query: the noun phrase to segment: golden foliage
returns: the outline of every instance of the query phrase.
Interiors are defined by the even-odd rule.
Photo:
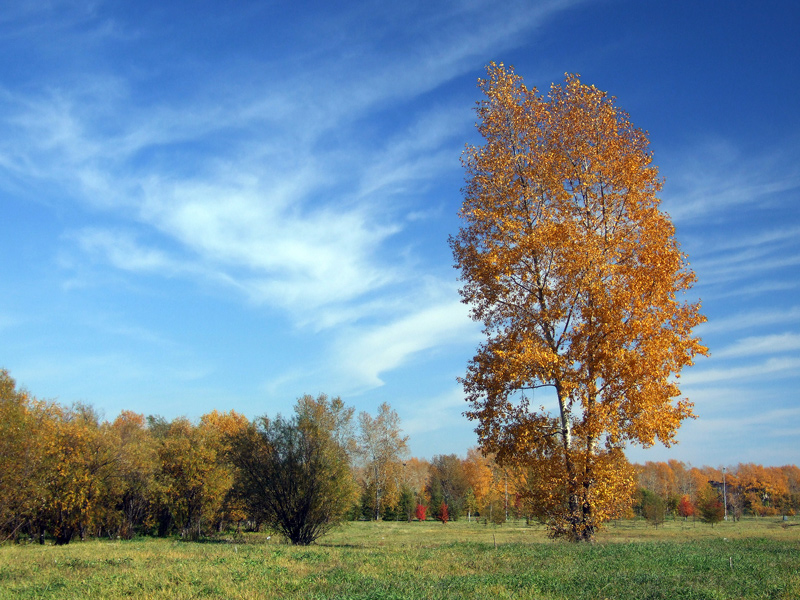
[[[478,104],[479,128],[486,144],[467,149],[462,160],[468,175],[461,215],[464,225],[450,243],[461,275],[463,301],[471,306],[473,318],[484,323],[487,339],[470,363],[463,382],[483,451],[495,453],[499,464],[528,464],[545,481],[557,483],[565,493],[542,499],[550,504],[540,507],[560,535],[562,515],[571,523],[568,536],[585,540],[615,510],[611,496],[630,486],[613,473],[618,466],[618,450],[631,441],[647,447],[657,441],[670,445],[682,420],[693,416],[691,403],[678,397],[677,375],[706,349],[690,331],[704,320],[697,303],[682,302],[677,295],[690,289],[695,277],[677,243],[669,217],[659,209],[660,180],[651,160],[646,134],[632,125],[627,115],[603,92],[568,74],[563,86],[553,85],[546,99],[527,87],[512,70],[493,63],[480,86],[487,98]],[[530,402],[535,389],[553,388],[555,406],[537,408]]]

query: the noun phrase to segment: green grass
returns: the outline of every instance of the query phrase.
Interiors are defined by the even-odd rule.
[[[800,598],[800,520],[785,529],[777,519],[756,519],[739,523],[722,523],[713,528],[704,524],[672,522],[655,529],[641,522],[621,522],[604,530],[593,545],[577,545],[548,540],[544,528],[510,523],[497,528],[471,523],[352,523],[308,547],[292,547],[256,534],[247,537],[244,542],[221,539],[200,544],[166,539],[76,542],[64,547],[29,545],[0,545],[0,598],[287,598],[398,599],[402,598],[639,599],[681,599]]]

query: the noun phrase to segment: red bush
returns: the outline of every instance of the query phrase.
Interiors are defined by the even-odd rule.
[[[418,504],[416,508],[416,518],[420,521],[425,521],[426,519],[426,515],[427,507],[420,504]]]
[[[441,506],[440,513],[438,519],[444,524],[448,523],[449,517],[449,512],[447,504],[443,502]]]

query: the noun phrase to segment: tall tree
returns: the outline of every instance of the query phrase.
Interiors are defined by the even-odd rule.
[[[563,86],[553,84],[546,99],[511,70],[493,63],[479,85],[486,96],[477,109],[484,146],[467,148],[463,160],[467,175],[460,232],[450,240],[456,266],[461,272],[463,302],[471,305],[473,318],[484,323],[487,339],[469,364],[463,383],[483,450],[495,453],[499,464],[526,463],[539,472],[540,489],[532,491],[535,509],[550,522],[552,533],[577,541],[591,539],[597,526],[626,507],[634,481],[624,466],[623,448],[630,442],[650,446],[657,440],[669,446],[682,420],[692,416],[692,404],[680,399],[675,375],[706,349],[690,331],[704,320],[697,303],[683,302],[677,295],[689,290],[695,278],[676,242],[670,218],[658,208],[661,182],[651,160],[647,137],[605,93],[568,75]],[[552,410],[534,405],[535,390],[551,388]]]
[[[235,469],[226,459],[230,449],[231,440],[238,432],[248,428],[249,422],[246,417],[232,410],[226,413],[221,413],[215,409],[201,417],[199,428],[203,435],[204,443],[213,450],[216,456],[216,468],[215,472],[216,494],[213,501],[212,510],[206,511],[210,514],[215,529],[221,531],[226,523],[241,523],[247,516],[243,502],[230,493],[234,482]]]
[[[359,454],[363,462],[364,485],[372,492],[374,520],[379,520],[384,503],[392,504],[399,499],[400,483],[402,476],[403,460],[407,453],[407,437],[401,434],[399,415],[386,403],[379,406],[378,414],[374,419],[366,412],[359,413]]]

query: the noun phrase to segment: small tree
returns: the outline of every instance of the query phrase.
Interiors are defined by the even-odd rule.
[[[416,509],[416,518],[420,521],[425,521],[427,516],[426,514],[427,512],[427,507],[421,504],[417,504]]]
[[[445,525],[449,520],[449,514],[448,505],[443,502],[440,507],[438,515],[438,519]]]
[[[392,505],[396,503],[400,492],[398,484],[404,458],[408,451],[407,443],[408,437],[401,434],[399,415],[386,403],[382,403],[378,410],[378,414],[374,419],[366,412],[361,412],[358,417],[359,427],[356,452],[360,458],[364,480],[363,485],[372,489],[372,515],[375,520],[379,519],[383,511],[384,504]]]
[[[655,527],[664,522],[666,513],[665,508],[665,504],[663,500],[658,494],[646,489],[641,489],[642,500],[641,507],[643,516]]]
[[[478,503],[472,488],[469,488],[466,495],[464,499],[464,508],[467,512],[468,520],[470,523],[472,515],[476,513],[478,508]]]
[[[486,524],[491,523],[494,525],[503,525],[506,521],[506,516],[504,502],[499,498],[494,497],[481,510],[482,515],[484,515]]]
[[[708,484],[705,489],[701,491],[701,495],[697,505],[702,521],[712,524],[712,529],[715,524],[723,520],[724,513],[724,507],[719,495],[718,491]]]
[[[678,505],[678,514],[686,520],[689,516],[693,516],[695,513],[695,509],[688,496],[684,495],[681,499]]]

